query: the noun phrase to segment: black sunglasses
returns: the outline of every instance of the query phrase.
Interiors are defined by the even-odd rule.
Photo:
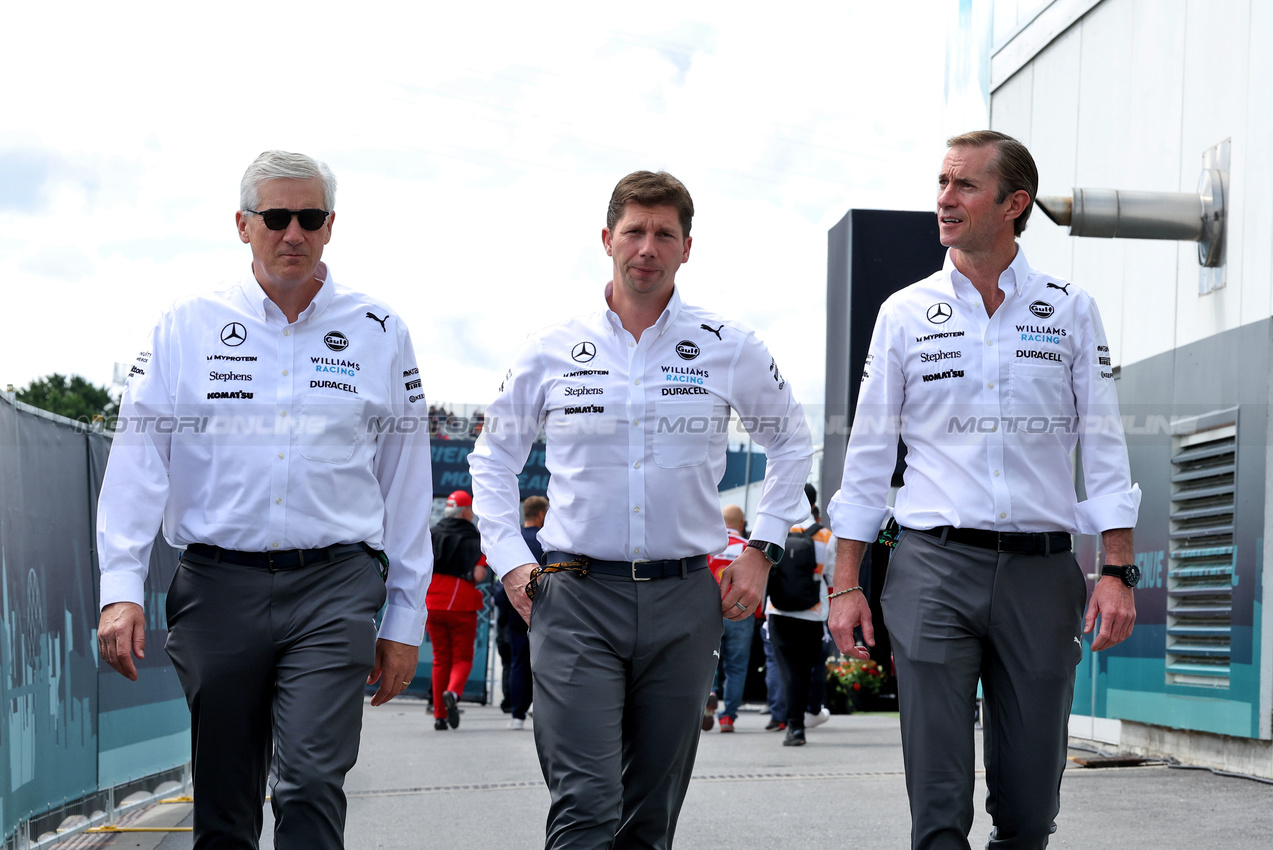
[[[316,231],[322,227],[330,212],[322,209],[313,209],[293,210],[277,208],[260,211],[247,209],[243,211],[261,216],[265,225],[269,230],[276,231],[285,230],[289,225],[293,216],[297,216],[300,226],[306,231]]]

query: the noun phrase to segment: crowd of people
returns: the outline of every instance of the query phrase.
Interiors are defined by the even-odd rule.
[[[1068,719],[1084,632],[1097,652],[1127,639],[1135,621],[1132,539],[1141,493],[1131,480],[1107,341],[1094,300],[1076,286],[1030,267],[1019,245],[1039,179],[1030,151],[1013,138],[987,130],[951,138],[937,180],[938,234],[948,253],[942,270],[893,294],[881,308],[862,374],[858,406],[840,483],[822,519],[808,490],[813,440],[787,374],[752,328],[686,302],[675,276],[691,254],[694,205],[686,186],[667,172],[633,171],[613,188],[600,237],[611,273],[588,311],[527,336],[492,402],[462,433],[479,436],[468,461],[473,490],[451,493],[442,523],[431,531],[431,438],[448,437],[454,413],[429,407],[429,430],[380,427],[423,410],[422,379],[409,329],[386,303],[338,283],[321,256],[334,231],[336,181],[327,165],[301,154],[267,150],[243,174],[236,224],[253,264],[231,288],[180,299],[162,314],[126,382],[120,418],[140,425],[116,433],[97,509],[101,660],[132,681],[146,652],[145,576],[157,531],[184,552],[166,597],[167,646],[191,713],[195,847],[256,847],[268,793],[278,850],[336,850],[344,845],[346,774],[357,759],[366,685],[379,708],[411,686],[426,628],[433,641],[434,726],[455,730],[485,574],[499,578],[507,627],[510,727],[522,729],[533,697],[535,745],[549,795],[545,848],[671,848],[703,728],[712,719],[728,732],[737,724],[742,648],[759,615],[777,676],[768,725],[798,748],[823,714],[824,631],[846,657],[867,660],[876,638],[871,606],[858,579],[864,553],[884,530],[894,546],[880,603],[892,641],[914,849],[969,848],[975,763],[971,705],[982,682],[992,848],[1043,848],[1056,828]],[[750,532],[717,495],[727,439],[709,424],[734,411],[767,456],[763,487]],[[146,426],[173,421],[176,411],[320,422],[323,428],[264,427],[253,436]],[[549,504],[523,504],[517,478],[544,432]],[[1072,549],[1073,533],[1101,534],[1105,562],[1090,596]],[[954,410],[994,423],[1032,417],[1057,428],[949,430]],[[900,440],[907,448],[903,485],[891,493]],[[1074,450],[1082,438],[1083,498],[1074,489]]]

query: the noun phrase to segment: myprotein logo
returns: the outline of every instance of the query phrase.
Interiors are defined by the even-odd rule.
[[[693,360],[699,356],[701,352],[699,346],[693,342],[688,340],[682,340],[676,344],[675,350],[680,358],[687,361]]]
[[[324,338],[324,343],[330,350],[338,352],[345,350],[349,345],[349,340],[344,334],[338,331],[331,331],[326,334]]]
[[[1055,308],[1051,305],[1040,300],[1035,300],[1029,307],[1030,312],[1040,319],[1046,319],[1051,317],[1055,313]]]

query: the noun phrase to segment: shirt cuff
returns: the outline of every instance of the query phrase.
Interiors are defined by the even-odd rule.
[[[891,511],[888,507],[871,507],[840,501],[838,492],[828,506],[827,512],[833,534],[837,538],[874,543],[878,538],[880,529]]]
[[[537,560],[532,553],[524,538],[519,534],[492,546],[486,550],[488,564],[501,580],[510,571],[525,564],[538,564]]]
[[[781,547],[785,547],[787,538],[793,524],[768,514],[758,514],[754,525],[750,532],[750,538],[776,544]]]
[[[100,591],[100,608],[118,602],[129,602],[144,606],[144,577],[137,572],[130,570],[114,570],[101,574]]]
[[[423,641],[427,611],[401,606],[387,605],[379,632],[378,638],[418,647]]]
[[[1091,497],[1077,504],[1076,511],[1076,523],[1079,533],[1088,534],[1097,534],[1107,530],[1121,528],[1134,528],[1137,522],[1142,494],[1138,484],[1133,484],[1130,490],[1122,492]]]

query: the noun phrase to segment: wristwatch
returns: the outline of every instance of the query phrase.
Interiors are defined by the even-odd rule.
[[[758,549],[765,558],[770,562],[771,566],[777,564],[782,558],[785,552],[784,547],[778,544],[755,539],[747,541],[746,547]]]
[[[1141,571],[1135,564],[1123,565],[1111,565],[1107,564],[1102,566],[1101,573],[1101,577],[1110,576],[1114,576],[1118,578],[1129,588],[1135,588],[1139,582],[1141,577]]]

